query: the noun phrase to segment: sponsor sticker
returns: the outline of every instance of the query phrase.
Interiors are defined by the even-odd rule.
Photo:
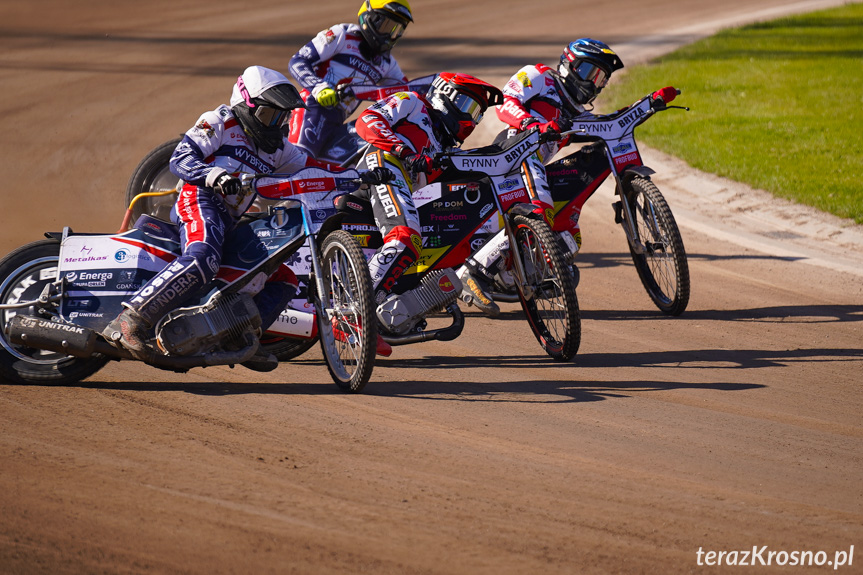
[[[455,287],[452,282],[448,277],[449,276],[443,275],[439,280],[438,284],[441,292],[446,293],[450,293],[454,291]]]

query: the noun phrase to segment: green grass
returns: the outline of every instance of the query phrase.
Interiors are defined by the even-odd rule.
[[[603,111],[618,109],[663,86],[673,85],[683,92],[672,104],[691,107],[690,112],[672,110],[659,115],[638,129],[637,140],[680,158],[695,168],[770,191],[774,194],[863,224],[863,79],[863,3],[726,31],[684,48],[644,66],[634,67],[612,81],[600,99]]]

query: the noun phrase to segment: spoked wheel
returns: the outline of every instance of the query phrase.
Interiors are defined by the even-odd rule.
[[[664,197],[652,181],[644,178],[636,177],[630,181],[624,190],[636,225],[638,239],[644,246],[643,253],[639,253],[630,245],[631,255],[642,283],[648,294],[658,308],[665,314],[676,316],[681,314],[687,307],[690,294],[690,281],[687,257],[678,227]]]
[[[520,300],[532,330],[543,349],[555,360],[568,361],[575,356],[580,345],[581,329],[580,317],[574,282],[569,266],[561,253],[557,239],[548,225],[543,221],[517,215],[513,220],[516,244],[513,255],[521,258],[533,294],[529,298],[520,292]]]
[[[360,392],[369,380],[373,369],[377,342],[377,323],[372,288],[372,282],[365,257],[359,245],[353,236],[342,230],[336,230],[327,236],[321,247],[322,279],[325,291],[315,305],[322,350],[330,373],[337,385],[346,391]]]
[[[179,178],[170,172],[169,161],[181,138],[174,138],[154,148],[140,163],[131,177],[126,190],[125,205],[126,209],[136,196],[141,193],[161,192],[176,189]],[[143,213],[165,220],[169,219],[170,211],[176,200],[176,193],[164,195],[144,197],[137,200],[133,208],[133,215],[131,220],[133,224]]]
[[[107,357],[100,355],[85,359],[68,356],[52,352],[11,344],[6,338],[5,327],[12,317],[23,314],[48,319],[56,315],[58,310],[54,304],[47,303],[24,308],[0,309],[0,379],[17,383],[32,383],[66,385],[79,382],[102,368],[108,361]],[[46,286],[56,280],[60,244],[53,240],[43,240],[19,248],[0,261],[0,304],[7,305],[37,300]]]

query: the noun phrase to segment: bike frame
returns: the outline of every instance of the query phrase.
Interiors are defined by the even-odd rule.
[[[627,179],[637,176],[648,178],[656,172],[643,164],[642,158],[634,137],[634,130],[659,111],[680,107],[660,105],[649,96],[645,96],[629,107],[614,113],[604,116],[577,117],[573,120],[572,129],[584,135],[575,138],[579,141],[597,143],[603,146],[609,167],[609,172],[597,177],[588,196],[593,193],[610,173],[614,176],[616,184],[614,193],[624,200],[623,185]],[[625,224],[623,228],[629,243],[635,253],[644,254],[645,247],[638,235],[628,201],[621,201]],[[575,201],[581,194],[567,198],[566,206]],[[579,203],[584,204],[585,198]],[[573,155],[581,153],[576,151]]]

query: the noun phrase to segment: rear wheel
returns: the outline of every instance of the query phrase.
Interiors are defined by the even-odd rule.
[[[690,281],[687,258],[680,232],[669,207],[663,196],[653,182],[645,178],[635,177],[623,188],[635,223],[638,239],[644,246],[643,253],[639,253],[630,245],[630,252],[643,286],[654,303],[663,313],[675,316],[682,314],[688,304],[690,293]]]
[[[360,392],[370,379],[375,360],[377,337],[377,324],[371,279],[366,259],[356,239],[345,231],[337,230],[328,234],[321,247],[322,282],[326,293],[319,294],[316,303],[316,312],[322,351],[332,378],[340,388],[352,392]]]
[[[288,361],[297,358],[315,346],[318,340],[317,337],[308,339],[274,337],[270,339],[262,339],[261,344],[266,351],[276,356],[279,361]]]
[[[101,369],[108,361],[107,357],[99,355],[84,359],[12,344],[6,339],[5,326],[12,317],[23,314],[47,319],[57,315],[56,304],[46,303],[23,308],[0,309],[0,377],[5,380],[21,384],[32,383],[66,385],[79,382]],[[44,240],[21,247],[0,260],[0,305],[7,305],[37,300],[45,287],[56,280],[60,244],[54,240]]]
[[[170,172],[169,165],[170,158],[182,138],[174,138],[154,148],[139,164],[132,176],[127,186],[125,199],[127,208],[138,194],[144,193],[159,192],[176,189],[179,179],[176,175]],[[168,221],[171,209],[176,201],[176,193],[164,195],[146,197],[138,199],[133,208],[133,215],[131,220],[133,224],[143,213]]]
[[[532,330],[543,349],[555,360],[568,361],[575,356],[580,345],[581,331],[580,316],[573,277],[570,268],[560,250],[558,241],[550,227],[543,221],[522,216],[514,216],[513,223],[516,243],[512,255],[520,258],[533,294],[527,298],[520,292],[519,297]]]

